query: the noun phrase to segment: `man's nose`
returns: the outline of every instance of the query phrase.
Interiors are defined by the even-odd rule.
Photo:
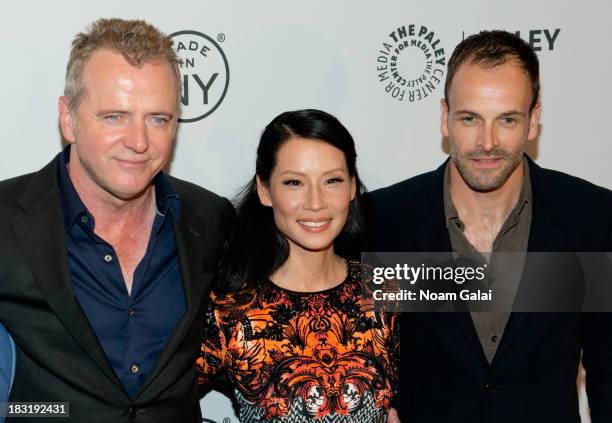
[[[498,141],[496,131],[493,123],[486,123],[483,127],[479,137],[478,144],[484,151],[489,152],[498,146]]]
[[[145,152],[148,149],[149,143],[146,125],[144,121],[136,119],[131,122],[131,123],[129,132],[124,140],[124,145],[135,152],[141,154]]]

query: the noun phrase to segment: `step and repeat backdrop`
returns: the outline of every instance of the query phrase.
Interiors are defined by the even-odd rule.
[[[468,35],[484,29],[504,29],[515,32],[534,47],[541,61],[542,97],[541,136],[529,146],[529,153],[540,165],[573,174],[612,189],[609,103],[612,96],[612,57],[608,19],[612,11],[610,3],[596,0],[544,2],[516,0],[512,4],[482,0],[423,2],[382,0],[378,2],[332,1],[210,1],[194,0],[169,2],[108,0],[104,2],[57,1],[43,2],[25,1],[6,4],[0,17],[0,46],[3,56],[0,74],[3,90],[0,180],[39,169],[62,148],[57,116],[57,98],[63,91],[64,72],[72,37],[99,17],[143,18],[171,35],[183,60],[183,113],[170,173],[231,198],[254,173],[254,152],[262,129],[277,113],[298,108],[319,108],[336,115],[351,131],[357,144],[360,174],[370,191],[437,167],[448,154],[440,132],[439,102],[442,96],[447,63],[456,44]],[[229,400],[214,391],[202,401],[205,422],[237,422]],[[583,421],[588,421],[588,408],[583,395]]]

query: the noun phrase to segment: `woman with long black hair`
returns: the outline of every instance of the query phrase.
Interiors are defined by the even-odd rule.
[[[229,245],[218,288],[213,294],[197,368],[200,383],[206,384],[215,373],[225,370],[234,386],[242,422],[309,422],[315,419],[326,422],[385,422],[396,384],[399,345],[394,315],[366,308],[358,258],[364,236],[360,202],[364,188],[357,173],[355,147],[351,135],[336,118],[324,112],[310,109],[283,113],[275,118],[263,131],[257,153],[256,174],[240,195],[237,207],[238,225],[236,242]]]

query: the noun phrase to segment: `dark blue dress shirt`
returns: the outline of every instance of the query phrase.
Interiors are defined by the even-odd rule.
[[[134,273],[131,296],[128,292],[115,251],[110,244],[94,233],[95,221],[81,200],[70,179],[66,166],[69,160],[70,145],[63,151],[59,164],[59,183],[62,199],[70,273],[75,295],[90,323],[111,365],[130,396],[134,398],[154,366],[174,329],[187,309],[173,228],[173,219],[178,220],[181,212],[181,202],[165,176],[161,173],[155,178],[156,214],[146,252]]]

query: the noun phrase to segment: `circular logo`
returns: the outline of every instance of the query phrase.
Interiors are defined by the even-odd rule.
[[[181,115],[178,122],[194,122],[202,119],[213,113],[222,102],[227,92],[229,84],[229,66],[225,54],[216,41],[207,35],[193,30],[177,31],[169,36],[174,40],[174,48],[181,60],[180,68],[181,74]],[[226,39],[224,34],[218,34],[217,39],[221,42]]]
[[[376,70],[380,84],[384,87],[385,92],[392,98],[401,102],[416,102],[426,98],[443,82],[446,70],[446,59],[444,49],[434,31],[422,25],[411,24],[402,26],[390,33],[378,53]]]

